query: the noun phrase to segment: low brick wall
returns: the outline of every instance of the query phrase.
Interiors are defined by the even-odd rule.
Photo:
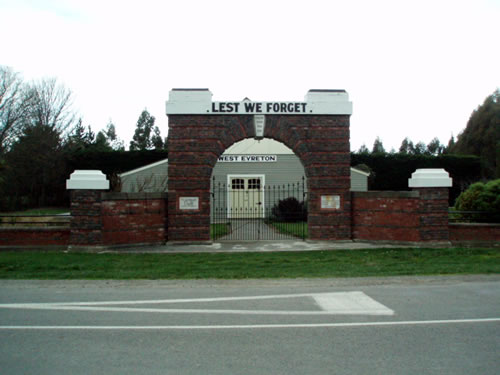
[[[167,195],[163,193],[101,193],[102,245],[107,246],[131,244],[161,244],[166,242],[167,238]]]
[[[383,191],[373,191],[369,192],[352,192],[352,232],[353,240],[384,241],[416,242],[421,240],[420,231],[420,193],[416,191],[403,192]]]
[[[5,228],[0,228],[0,248],[7,249],[17,247],[67,247],[69,243],[70,233],[70,227],[43,227],[39,228],[27,227],[7,227]]]
[[[500,224],[467,223],[453,223],[449,225],[450,241],[455,245],[479,244],[500,246]]]

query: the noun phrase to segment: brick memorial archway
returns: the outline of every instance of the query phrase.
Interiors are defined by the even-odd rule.
[[[166,107],[169,123],[168,144],[169,156],[168,183],[168,241],[210,241],[210,178],[218,157],[232,144],[246,138],[270,138],[283,143],[295,152],[304,166],[309,194],[308,209],[308,224],[309,238],[313,240],[351,240],[350,152],[349,131],[349,118],[352,112],[352,105],[345,90],[309,90],[304,102],[253,102],[246,99],[240,102],[213,102],[211,92],[207,89],[172,89]]]

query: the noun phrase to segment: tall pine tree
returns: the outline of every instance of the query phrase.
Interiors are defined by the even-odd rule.
[[[151,149],[153,145],[151,137],[152,133],[154,127],[155,117],[150,115],[150,114],[145,108],[142,112],[137,122],[135,132],[132,140],[130,143],[130,151],[139,150],[144,150]]]
[[[500,177],[500,89],[497,89],[493,94],[489,95],[479,107],[471,114],[466,127],[462,133],[458,135],[456,143],[451,148],[450,153],[475,155],[481,158],[483,167],[482,173],[485,178],[490,179]]]

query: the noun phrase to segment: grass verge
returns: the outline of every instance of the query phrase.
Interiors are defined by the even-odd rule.
[[[0,278],[5,279],[196,279],[209,278],[232,279],[257,278],[300,278],[387,276],[409,275],[466,274],[479,274],[500,273],[500,253],[499,249],[461,248],[429,249],[402,248],[404,249],[387,249],[264,253],[209,253],[187,254],[101,254],[48,252],[0,252]]]
[[[230,233],[230,224],[226,223],[220,223],[216,224],[211,224],[210,227],[210,238],[213,239],[217,239],[226,235]]]
[[[278,232],[294,236],[300,238],[304,239],[308,238],[308,229],[307,222],[271,222],[268,224],[275,228]]]

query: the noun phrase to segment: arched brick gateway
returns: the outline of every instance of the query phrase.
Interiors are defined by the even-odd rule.
[[[345,90],[309,90],[304,102],[252,102],[247,99],[241,102],[212,102],[212,95],[208,89],[172,89],[167,104],[167,113],[169,120],[168,146],[169,154],[168,187],[168,241],[206,241],[210,239],[210,178],[217,159],[232,144],[246,138],[263,136],[283,143],[295,152],[304,165],[309,192],[308,213],[309,238],[317,240],[351,240],[350,148],[349,137],[349,118],[352,112],[352,105]],[[260,129],[263,120],[265,125],[262,135]]]

